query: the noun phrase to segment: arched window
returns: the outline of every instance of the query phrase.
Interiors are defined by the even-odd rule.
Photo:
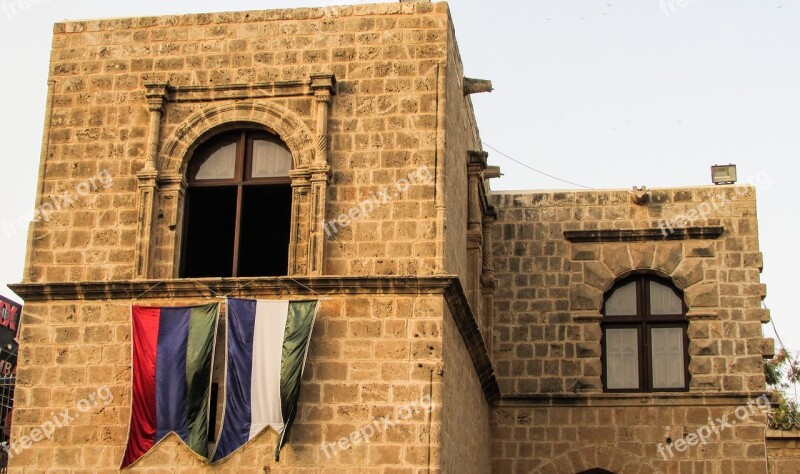
[[[184,233],[181,272],[182,277],[280,276],[287,275],[292,195],[289,174],[292,164],[292,156],[287,147],[276,137],[264,131],[247,129],[224,133],[213,137],[204,143],[193,153],[187,169],[188,186],[184,216]]]
[[[639,391],[684,391],[688,389],[689,378],[688,367],[688,347],[686,309],[681,293],[668,281],[651,275],[638,275],[618,282],[606,295],[603,310],[603,383],[606,391],[634,392]]]

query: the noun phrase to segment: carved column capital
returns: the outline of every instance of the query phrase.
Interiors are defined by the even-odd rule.
[[[330,104],[332,96],[330,92],[323,90],[319,91],[315,91],[315,95],[314,96],[317,103],[319,103]]]
[[[330,166],[326,165],[320,165],[316,163],[309,167],[310,174],[310,178],[311,182],[323,182],[328,183],[332,173]]]
[[[166,82],[145,83],[146,92],[145,94],[150,112],[158,112],[159,114],[163,113],[164,105],[168,95],[169,83]]]
[[[164,106],[167,98],[169,83],[148,83],[144,85],[146,89],[145,95],[147,100],[147,105],[150,115],[148,137],[147,160],[145,164],[145,171],[156,170],[156,165],[160,135],[160,123],[164,110]]]
[[[155,188],[158,183],[158,173],[153,169],[144,168],[136,174],[137,178],[139,182],[138,184],[140,188],[144,187]]]
[[[470,172],[475,172],[479,173],[487,168],[488,158],[488,152],[477,150],[468,150],[469,159],[468,163]]]
[[[318,74],[310,74],[311,83],[310,86],[316,97],[326,97],[330,98],[331,95],[335,95],[336,80],[335,75],[322,73]]]
[[[188,183],[185,176],[181,174],[176,174],[174,175],[160,176],[158,181],[161,188],[165,190],[170,190],[183,191],[188,185]]]

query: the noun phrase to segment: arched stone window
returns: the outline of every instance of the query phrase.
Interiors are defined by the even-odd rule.
[[[184,216],[184,236],[181,260],[181,277],[238,277],[287,275],[292,203],[292,192],[289,172],[292,167],[292,156],[288,148],[278,137],[260,129],[239,129],[217,134],[199,146],[192,155],[187,168],[187,189]]]
[[[686,309],[681,292],[669,281],[652,275],[637,275],[620,281],[605,295],[602,326],[603,332],[603,382],[606,392],[686,391],[689,385],[688,360],[688,347]]]

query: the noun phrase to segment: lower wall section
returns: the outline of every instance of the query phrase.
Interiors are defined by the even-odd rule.
[[[445,305],[443,344],[442,431],[442,472],[448,474],[453,473],[466,474],[470,473],[481,474],[489,473],[491,468],[490,410],[472,361],[451,313]]]
[[[800,473],[800,430],[795,426],[787,430],[778,430],[768,429],[766,434],[767,438],[767,452],[769,460],[769,473],[792,474]]]
[[[438,472],[440,460],[441,387],[443,299],[441,295],[332,296],[322,298],[304,376],[298,416],[278,464],[273,459],[276,435],[267,431],[239,453],[215,467],[209,467],[171,436],[132,467],[131,472],[255,472],[401,474]],[[10,472],[118,473],[128,430],[131,385],[130,300],[28,303],[22,328],[15,409]],[[70,416],[80,415],[51,431],[50,439],[42,439],[41,426],[67,410]],[[198,304],[209,300],[176,299],[140,301],[136,304],[174,306]],[[460,363],[472,367],[461,342],[454,350]],[[481,398],[480,386],[473,382],[460,393]],[[379,425],[367,443],[359,429]],[[224,340],[218,338],[217,361],[223,360]],[[222,363],[216,369],[215,382],[222,381]],[[93,401],[85,412],[79,409],[94,394]],[[465,406],[456,409],[469,413],[474,410]],[[432,397],[433,410],[424,409]],[[474,457],[472,448],[462,447]]]
[[[573,474],[597,468],[616,473],[686,473],[725,474],[735,473],[762,474],[767,472],[765,437],[766,417],[753,402],[749,407],[746,400],[741,405],[715,406],[686,404],[682,405],[635,406],[630,402],[625,406],[582,406],[560,407],[504,406],[493,409],[492,437],[493,473],[524,473]]]

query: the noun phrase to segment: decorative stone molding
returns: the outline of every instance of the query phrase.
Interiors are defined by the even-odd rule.
[[[151,116],[147,160],[140,174],[139,226],[136,251],[136,278],[177,277],[179,271],[183,198],[186,186],[183,176],[192,151],[208,136],[217,130],[240,123],[250,123],[262,126],[279,136],[289,148],[294,161],[292,173],[293,202],[289,273],[321,274],[324,248],[324,233],[322,229],[325,214],[327,187],[331,172],[328,162],[328,122],[331,97],[335,94],[336,80],[332,74],[314,74],[306,81],[289,81],[248,84],[186,86],[171,86],[166,83],[147,84],[146,95]],[[207,107],[191,115],[175,128],[163,143],[160,138],[162,117],[173,103],[210,103]],[[306,96],[316,104],[316,130],[313,134],[302,117],[269,99]],[[164,244],[165,235],[171,236],[172,243],[160,246],[158,261],[154,263],[153,235],[160,235],[159,242]],[[156,207],[160,219],[155,219]],[[296,222],[301,216],[304,222]]]
[[[600,322],[602,319],[602,315],[599,311],[589,310],[584,310],[580,311],[574,311],[572,314],[572,319],[577,322]]]
[[[147,157],[144,167],[137,175],[138,181],[138,224],[135,257],[135,278],[140,279],[149,278],[151,269],[150,262],[153,253],[152,238],[154,207],[156,202],[157,184],[158,173],[156,165],[161,133],[161,121],[167,96],[168,83],[147,83],[145,95],[149,112],[149,125],[148,134]]]
[[[492,405],[496,407],[549,406],[557,407],[562,406],[625,407],[634,403],[640,406],[681,406],[738,405],[745,404],[763,394],[763,392],[734,392],[720,393],[717,389],[707,391],[675,392],[621,393],[572,393],[568,394],[550,393],[504,395]]]
[[[331,74],[316,74],[311,76],[311,82],[310,87],[314,94],[316,105],[316,147],[314,159],[314,163],[311,168],[311,186],[309,226],[310,235],[308,242],[308,274],[313,275],[321,275],[323,271],[324,254],[326,235],[323,230],[327,197],[327,190],[331,174],[331,169],[328,163],[328,126],[331,100],[335,92],[336,78]]]
[[[687,312],[686,316],[687,320],[692,321],[706,321],[719,320],[720,318],[719,314],[717,311],[705,309],[692,309]]]
[[[798,441],[800,441],[800,423],[786,423],[778,424],[770,420],[766,432],[766,439],[788,439]]]
[[[587,242],[625,242],[648,241],[678,240],[701,239],[717,239],[722,235],[724,228],[720,226],[712,226],[708,227],[691,227],[675,229],[668,231],[657,228],[630,230],[585,230],[565,231],[564,235],[566,239],[574,243]]]
[[[162,145],[158,167],[160,172],[166,174],[184,174],[187,163],[192,151],[203,137],[227,123],[246,122],[262,125],[280,136],[291,152],[295,168],[309,167],[314,161],[315,149],[313,135],[303,120],[287,109],[277,104],[263,101],[244,100],[211,105],[192,115],[179,125],[174,134]]]
[[[478,319],[478,324],[487,334],[491,334],[491,321],[486,313],[491,313],[491,309],[486,305],[493,304],[493,298],[483,292],[491,286],[492,295],[494,291],[494,277],[492,273],[491,248],[489,241],[496,216],[496,212],[493,207],[488,201],[488,195],[484,173],[487,167],[488,153],[484,151],[474,150],[468,152],[467,171],[467,190],[468,206],[466,239],[467,247],[467,297]]]
[[[595,469],[601,469],[605,471],[615,473],[620,472],[632,472],[656,474],[665,474],[662,470],[657,468],[640,456],[615,446],[606,444],[587,444],[567,452],[562,453],[536,470],[543,473],[590,472]]]

